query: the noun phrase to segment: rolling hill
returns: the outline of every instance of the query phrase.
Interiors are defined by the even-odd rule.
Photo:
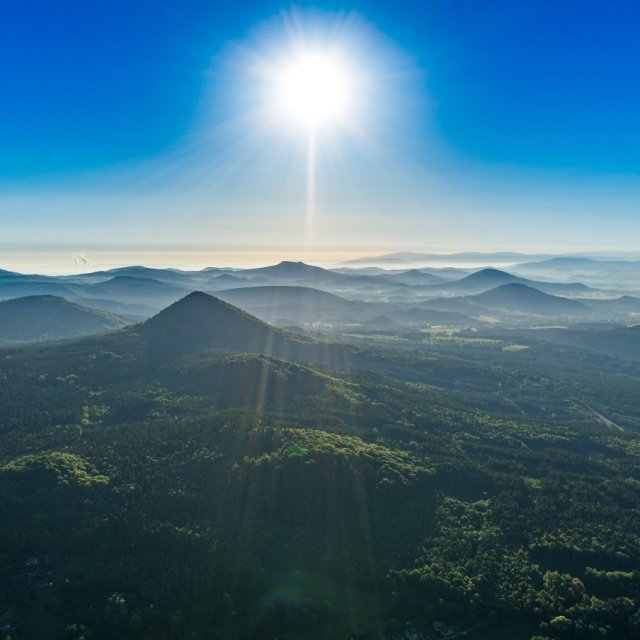
[[[510,321],[516,319],[512,314],[523,314],[537,316],[584,316],[589,313],[589,309],[582,303],[565,298],[544,293],[532,287],[517,282],[501,285],[479,294],[447,298],[439,298],[426,301],[420,306],[424,308],[461,313],[469,315],[481,315],[490,312],[489,316],[499,311],[503,320]]]
[[[106,281],[84,285],[82,289],[82,295],[86,298],[110,299],[117,303],[131,305],[144,306],[153,313],[158,311],[187,294],[195,288],[191,286],[177,286],[173,284],[149,278],[122,275],[118,275]]]
[[[312,282],[333,283],[342,279],[341,275],[320,267],[310,265],[300,262],[283,261],[278,264],[266,267],[250,269],[245,269],[240,272],[242,276],[251,278],[255,281],[267,281],[271,283],[288,283]]]
[[[116,313],[126,312],[133,316],[148,317],[192,291],[218,292],[246,287],[267,286],[293,286],[314,288],[356,302],[379,303],[417,303],[427,298],[472,295],[511,282],[519,282],[551,294],[586,297],[595,293],[580,283],[549,283],[530,280],[496,269],[483,269],[474,273],[454,268],[394,270],[395,271],[348,269],[335,271],[299,262],[284,261],[278,264],[254,269],[226,269],[210,267],[199,271],[185,271],[134,266],[70,276],[48,276],[13,274],[0,275],[0,300],[30,295],[57,295],[86,306],[93,306],[92,301],[98,300],[100,308]],[[255,312],[272,321],[298,321],[301,312],[276,315],[256,307]],[[322,318],[330,319],[331,314],[323,313]]]
[[[412,269],[398,273],[388,273],[379,274],[379,277],[404,284],[411,285],[438,284],[446,281],[446,279],[441,276],[428,272],[417,269]]]
[[[448,283],[443,288],[450,293],[457,293],[469,295],[489,290],[505,284],[519,284],[528,286],[553,295],[583,295],[589,292],[590,288],[580,283],[553,283],[530,280],[516,276],[504,271],[492,268],[486,268],[464,277],[456,281]]]
[[[83,280],[83,278],[24,276],[13,278],[0,279],[0,299],[9,299],[18,297],[47,295],[63,297],[81,305],[92,299],[103,300],[102,307],[115,312],[121,311],[119,305],[124,304],[136,305],[139,310],[147,309],[146,315],[156,312],[195,288],[195,286],[183,287],[149,278],[127,275],[117,275],[103,281]],[[109,299],[115,304],[109,306]]]
[[[252,284],[250,280],[241,276],[227,273],[221,273],[223,274],[216,275],[209,280],[209,286],[213,286],[227,288],[225,287],[244,285],[251,286]]]
[[[20,297],[35,296],[59,296],[68,299],[77,299],[84,297],[84,291],[82,286],[64,282],[54,278],[49,279],[27,276],[20,276],[0,280],[0,299],[7,300]]]
[[[481,290],[485,290],[509,283],[519,280],[519,278],[507,272],[498,269],[490,268],[486,268],[471,274],[470,274],[451,284],[451,288],[455,288]]]
[[[116,315],[88,308],[68,301],[61,297],[44,295],[23,297],[0,302],[0,345],[72,338],[86,335],[106,332],[124,326],[128,321]]]
[[[188,286],[195,281],[204,281],[210,274],[200,271],[184,271],[176,269],[167,269],[147,267],[138,265],[131,265],[133,266],[120,267],[108,270],[92,272],[71,276],[65,276],[67,280],[90,283],[104,282],[117,277],[124,277],[148,279],[178,286]]]
[[[565,298],[544,293],[532,287],[518,283],[509,283],[474,296],[469,296],[463,299],[488,309],[495,309],[512,311],[536,315],[555,316],[569,315],[573,316],[587,313],[588,309],[582,303]]]

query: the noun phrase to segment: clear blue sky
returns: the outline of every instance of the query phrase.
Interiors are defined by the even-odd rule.
[[[164,255],[163,262],[180,262],[190,250],[209,262],[253,251],[302,257],[367,251],[474,249],[631,249],[640,235],[640,3],[631,0],[593,1],[506,1],[441,0],[286,4],[266,1],[112,0],[108,2],[8,0],[0,14],[0,251],[27,255],[122,254]],[[262,59],[275,59],[289,44],[286,24],[294,23],[310,42],[338,40],[366,80],[355,117],[358,131],[331,131],[319,145],[316,224],[311,242],[304,231],[305,151],[295,132],[259,121],[264,93],[252,69]]]

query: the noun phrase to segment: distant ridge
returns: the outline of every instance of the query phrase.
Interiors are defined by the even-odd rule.
[[[152,305],[157,310],[179,299],[191,290],[192,288],[150,278],[127,275],[118,275],[106,281],[85,285],[82,293],[87,296],[105,298],[111,298],[122,302],[138,304],[142,303]]]
[[[283,261],[275,265],[266,267],[251,269],[247,269],[240,272],[243,276],[260,277],[267,277],[272,280],[295,281],[310,281],[334,282],[340,280],[343,276],[318,266],[309,265],[303,262]]]
[[[435,253],[405,252],[397,252],[387,254],[365,257],[341,262],[345,266],[355,265],[404,264],[433,263],[473,263],[479,266],[498,263],[505,264],[511,264],[519,262],[541,260],[554,257],[550,254],[529,254],[513,252],[492,252],[488,253],[476,252],[464,252],[447,254]]]
[[[380,275],[386,279],[410,285],[432,284],[445,282],[445,278],[435,274],[416,269],[411,269],[398,273],[384,273]]]
[[[248,279],[243,277],[239,275],[235,275],[227,273],[223,273],[216,276],[210,280],[212,285],[223,284],[223,285],[230,284],[239,284],[245,282],[249,282]]]
[[[106,270],[68,276],[64,276],[65,280],[84,283],[94,283],[103,282],[119,276],[149,279],[166,283],[175,286],[186,286],[196,281],[202,282],[206,282],[213,272],[218,270],[187,271],[175,268],[160,268],[148,267],[140,265],[130,265]]]
[[[613,288],[615,289],[621,286],[629,287],[632,291],[638,291],[638,278],[640,274],[640,260],[630,260],[596,259],[569,257],[557,257],[548,260],[518,264],[512,267],[515,272],[531,277],[541,278],[558,281],[565,281],[569,279],[584,281],[597,287]]]
[[[357,319],[359,310],[365,305],[351,301],[329,293],[309,287],[290,285],[286,286],[276,285],[274,286],[258,286],[237,288],[224,290],[216,293],[218,297],[249,311],[257,316],[269,321],[285,318],[298,321],[302,319],[307,322],[320,321],[326,318],[336,318],[350,315]]]
[[[483,286],[490,285],[498,285],[512,282],[519,279],[518,277],[504,271],[493,268],[486,268],[469,275],[457,281],[457,284],[461,286],[468,285],[479,285]]]
[[[520,284],[553,295],[574,295],[587,293],[590,288],[580,283],[554,283],[531,280],[514,275],[505,271],[493,268],[485,268],[455,281],[446,284],[446,289],[452,292],[458,291],[469,294],[480,293],[505,284]]]
[[[577,269],[596,270],[618,268],[640,268],[640,260],[624,260],[600,259],[565,256],[558,256],[547,260],[518,264],[517,268],[527,269],[529,271],[538,270],[545,272],[549,269]]]
[[[117,275],[107,280],[90,286],[95,290],[99,290],[108,289],[114,286],[145,287],[153,287],[166,289],[170,287],[170,285],[159,280],[147,277],[128,275]]]
[[[477,295],[464,297],[462,300],[476,303],[489,308],[498,308],[538,315],[547,315],[580,314],[588,311],[587,307],[580,302],[548,294],[526,285],[518,283],[509,283]]]
[[[458,263],[473,264],[477,266],[502,265],[512,265],[530,262],[531,263],[557,259],[593,259],[593,261],[613,261],[627,259],[636,259],[614,253],[606,254],[595,254],[588,252],[577,254],[563,255],[544,253],[525,253],[504,251],[492,252],[471,252],[443,253],[397,252],[342,261],[341,266],[416,265]]]

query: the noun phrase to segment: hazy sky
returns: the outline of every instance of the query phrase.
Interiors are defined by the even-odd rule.
[[[394,251],[519,250],[569,251],[637,249],[640,232],[640,3],[631,0],[484,2],[455,0],[283,3],[262,1],[112,0],[108,2],[20,0],[4,4],[0,20],[0,267],[62,270],[133,262],[170,265],[241,264],[296,258],[315,261]],[[294,48],[302,46],[317,51],[339,51],[350,86],[350,106],[343,121],[328,125],[317,133],[313,222],[308,222],[308,135],[286,119],[272,116],[277,92],[267,73],[290,59]]]

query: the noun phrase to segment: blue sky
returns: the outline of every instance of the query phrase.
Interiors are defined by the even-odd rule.
[[[640,232],[640,44],[640,4],[632,1],[422,1],[281,3],[228,1],[42,2],[12,0],[3,6],[0,24],[0,221],[3,229],[0,244],[6,264],[72,266],[84,255],[96,264],[138,261],[172,264],[228,263],[284,257],[320,260],[380,251],[411,250],[429,251],[506,249],[562,251],[633,249]],[[256,70],[286,57],[294,37],[323,48],[337,43],[350,61],[357,87],[350,125],[326,130],[318,141],[316,201],[312,230],[306,220],[306,138],[292,127],[267,119],[269,88]]]

